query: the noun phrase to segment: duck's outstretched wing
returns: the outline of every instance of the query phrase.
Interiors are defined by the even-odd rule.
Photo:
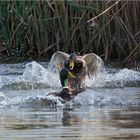
[[[49,67],[50,67],[52,71],[56,72],[60,72],[60,71],[63,67],[64,62],[69,56],[70,55],[61,51],[58,51],[53,54],[49,63]]]
[[[87,53],[89,54],[85,54],[83,57],[83,59],[86,61],[88,72],[89,77],[91,75],[95,75],[99,72],[103,70],[104,66],[104,63],[102,59],[97,55],[93,53]]]

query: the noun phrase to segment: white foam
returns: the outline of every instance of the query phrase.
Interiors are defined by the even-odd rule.
[[[95,106],[100,106],[98,107],[105,106],[127,106],[138,105],[139,103],[139,101],[131,98],[132,94],[130,97],[130,99],[126,91],[126,95],[123,94],[125,93],[119,94],[114,94],[113,96],[112,92],[110,95],[109,92],[105,92],[101,91],[100,92],[94,91],[90,89],[89,89],[87,90],[86,91],[79,94],[74,98],[73,102],[75,105],[79,105],[90,106],[88,105]]]
[[[4,93],[0,92],[0,107],[1,107],[5,106],[3,107],[7,106],[7,104],[9,100],[10,99],[6,96],[5,95]]]
[[[140,73],[136,71],[127,69],[126,67],[125,69],[123,69],[116,73],[115,74],[109,73],[106,75],[105,81],[108,86],[110,87],[114,86],[112,87],[118,87],[118,86],[120,87],[124,87],[128,82],[133,81],[131,82],[140,81]]]
[[[86,79],[86,83],[85,81],[87,87],[93,88],[96,87],[104,87],[105,83],[106,73],[106,71],[102,72],[103,73],[100,72],[95,75],[90,77],[90,79],[87,75]]]
[[[54,73],[50,68],[50,67],[45,68],[40,64],[34,61],[31,62],[26,64],[23,71],[23,74],[19,76],[20,75],[0,75],[0,88],[7,86],[13,88],[23,89],[27,87],[27,89],[33,88],[31,89],[44,87],[45,88],[50,87],[54,89],[62,87],[61,86],[59,76],[59,74],[58,73]],[[112,72],[106,72],[104,68],[103,69],[103,70],[95,74],[97,75],[91,76],[90,75],[90,80],[88,76],[86,78],[86,83],[85,81],[86,87],[94,88],[97,87],[123,87],[131,85],[129,82],[130,82],[134,85],[132,86],[137,86],[137,82],[140,81],[140,73],[136,71],[128,69],[123,69],[117,72],[118,71]]]

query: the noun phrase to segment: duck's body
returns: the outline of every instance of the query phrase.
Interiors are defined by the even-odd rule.
[[[73,75],[73,73],[66,68],[63,68],[60,72],[60,81],[63,88],[62,90],[63,91],[63,89],[69,89],[68,92],[69,90],[70,94],[76,94],[80,89],[80,83],[81,85],[79,78],[78,80],[77,76]],[[67,90],[64,90],[65,91]]]
[[[81,88],[84,88],[85,86],[85,79],[88,74],[89,78],[91,75],[95,75],[100,71],[102,70],[104,65],[103,61],[100,57],[93,53],[86,54],[82,56],[77,55],[75,60],[71,60],[70,57],[72,56],[68,54],[60,51],[57,51],[57,52],[53,54],[52,59],[51,57],[50,65],[55,71],[60,73],[62,69],[67,69],[77,78],[71,77],[73,78],[67,77],[68,81],[68,87],[70,91],[77,91]],[[60,74],[60,78],[61,80],[61,76]]]

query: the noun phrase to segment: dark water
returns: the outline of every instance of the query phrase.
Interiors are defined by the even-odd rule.
[[[33,62],[29,63],[25,62],[26,63],[14,64],[1,64],[0,67],[0,140],[38,140],[42,139],[47,140],[55,139],[68,140],[104,140],[110,140],[115,139],[124,140],[128,139],[136,140],[140,140],[140,72],[128,69],[124,69],[106,68],[106,72],[100,73],[95,77],[86,80],[86,84],[88,88],[77,96],[71,101],[64,103],[63,104],[62,99],[47,94],[53,91],[60,90],[60,84],[58,75],[51,72],[47,67],[47,63],[41,62]]]

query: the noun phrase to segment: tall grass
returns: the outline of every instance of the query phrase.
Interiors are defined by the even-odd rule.
[[[139,44],[140,40],[140,24],[139,20],[140,14],[140,1],[120,1],[114,6],[109,10],[94,20],[96,26],[90,28],[87,23],[88,20],[98,15],[115,3],[114,1],[93,1],[87,0],[83,1],[77,0],[62,0],[58,1],[54,0],[26,1],[20,1],[10,0],[8,1],[0,1],[0,33],[7,42],[7,49],[13,49],[17,48],[22,50],[26,55],[30,56],[35,55],[39,57],[49,56],[53,53],[58,50],[64,51],[68,53],[73,51],[77,52],[81,52],[83,54],[90,52],[96,53],[106,60],[115,59],[124,60],[124,64],[125,63],[130,60],[135,59],[140,57],[140,48]]]

